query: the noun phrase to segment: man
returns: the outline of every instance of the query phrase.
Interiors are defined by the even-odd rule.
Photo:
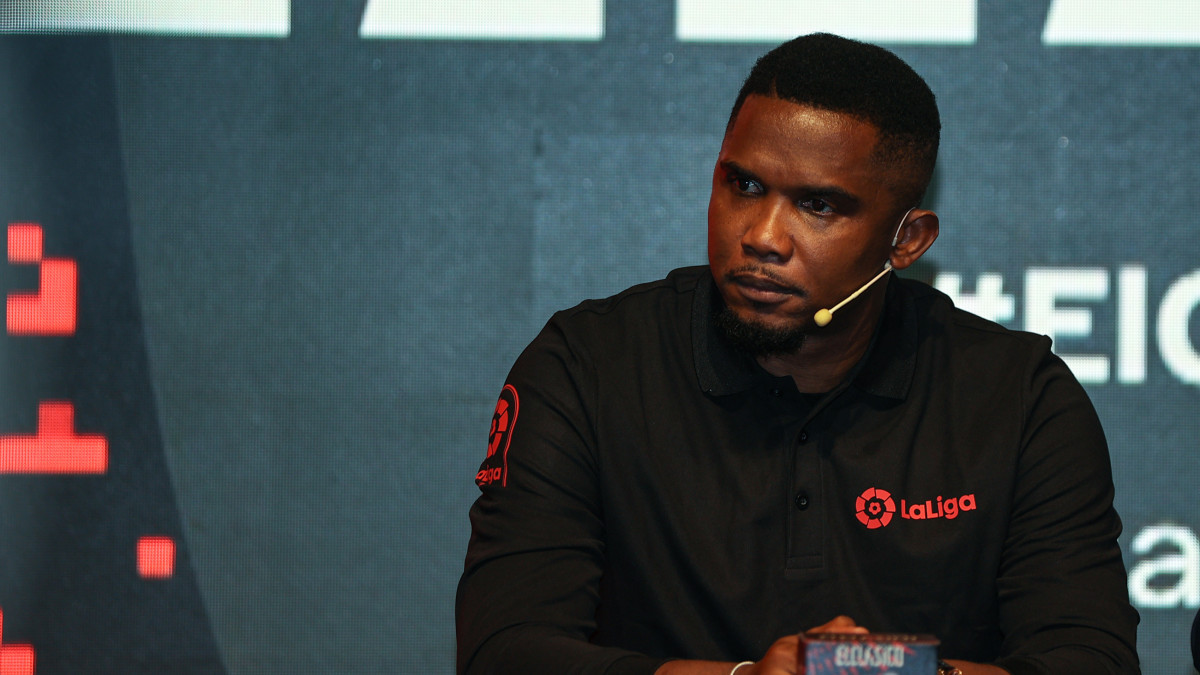
[[[1191,629],[1191,650],[1194,666],[1200,672],[1200,610],[1198,610]]]
[[[790,41],[760,59],[738,95],[715,168],[709,211],[709,266],[675,271],[665,279],[557,314],[517,361],[501,396],[472,514],[473,533],[457,601],[459,671],[473,673],[796,673],[799,630],[934,633],[946,659],[963,673],[1137,673],[1136,613],[1127,601],[1106,443],[1090,401],[1044,337],[1013,332],[953,308],[945,295],[888,273],[912,265],[938,237],[938,216],[919,207],[935,162],[940,125],[934,96],[919,75],[886,50],[825,34]]]

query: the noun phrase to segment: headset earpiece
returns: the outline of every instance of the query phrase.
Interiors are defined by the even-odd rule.
[[[907,218],[916,207],[911,207],[901,218],[894,236],[891,242],[891,246],[894,248],[898,243]]]

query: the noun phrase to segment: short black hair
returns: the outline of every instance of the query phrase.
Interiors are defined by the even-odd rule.
[[[883,161],[908,164],[902,184],[897,186],[897,195],[905,208],[919,205],[931,179],[938,149],[941,125],[935,97],[928,85],[914,70],[892,52],[877,46],[825,33],[817,33],[796,38],[773,49],[758,60],[741,88],[730,115],[727,130],[731,129],[746,98],[751,95],[767,96],[825,110],[846,114],[871,124],[879,130],[880,140],[875,156]]]

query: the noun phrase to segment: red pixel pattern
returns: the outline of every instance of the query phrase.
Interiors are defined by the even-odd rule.
[[[162,536],[143,536],[137,542],[137,566],[139,574],[144,578],[163,579],[172,577],[174,572],[176,550],[174,541],[170,537]]]
[[[0,675],[33,675],[35,667],[35,655],[33,647],[27,644],[3,644],[2,637],[3,614],[0,610]]]
[[[32,293],[12,293],[7,296],[6,321],[8,334],[15,335],[68,336],[75,333],[77,314],[77,266],[75,260],[43,257],[43,232],[40,225],[33,223],[11,223],[8,228],[7,247],[9,262],[16,264],[39,264],[39,289]]]
[[[38,429],[36,435],[16,435],[0,436],[0,473],[39,474],[101,474],[106,472],[108,463],[108,449],[105,437],[98,434],[75,434],[73,421],[74,409],[70,402],[58,401],[47,401],[40,404],[38,410]]]

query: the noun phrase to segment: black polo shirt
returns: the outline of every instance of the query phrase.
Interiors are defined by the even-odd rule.
[[[872,630],[933,633],[942,641],[942,657],[996,663],[1014,673],[1137,673],[1136,614],[1128,602],[1108,454],[1103,432],[1086,394],[1043,336],[1015,332],[956,309],[946,296],[922,284],[893,277],[874,343],[845,383],[823,396],[800,395],[789,377],[776,378],[719,338],[711,322],[717,294],[707,267],[698,267],[556,314],[514,365],[494,417],[487,458],[476,477],[482,493],[471,511],[472,535],[457,601],[459,671],[477,673],[651,673],[669,657],[736,661],[760,658],[775,639],[819,625],[842,613]]]

